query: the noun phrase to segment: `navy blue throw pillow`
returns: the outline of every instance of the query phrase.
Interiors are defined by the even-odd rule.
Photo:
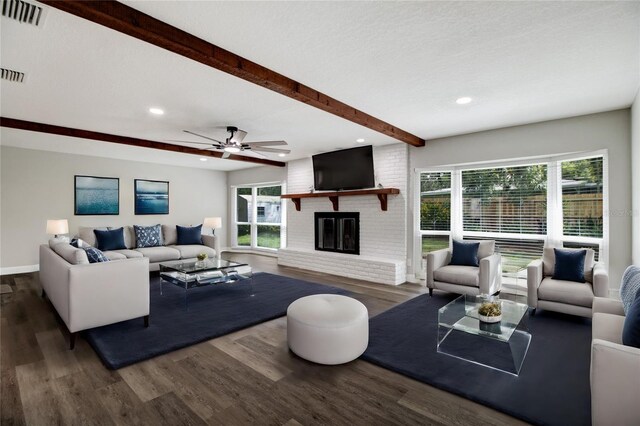
[[[106,262],[110,260],[103,254],[103,252],[98,249],[94,247],[89,246],[87,247],[80,247],[86,252],[88,259],[90,263],[95,263]]]
[[[636,296],[627,313],[624,321],[622,339],[624,345],[640,348],[640,290],[636,295]]]
[[[451,265],[474,266],[479,266],[478,251],[480,243],[478,242],[465,242],[453,240],[453,248],[451,260],[449,264]]]
[[[555,255],[555,266],[552,278],[558,280],[572,281],[585,283],[584,270],[586,254],[586,250],[572,250],[554,249]]]
[[[121,227],[116,229],[110,230],[99,230],[95,229],[94,233],[96,237],[96,244],[97,248],[103,251],[113,250],[117,250],[126,249],[124,239],[124,235],[123,228]]]
[[[198,225],[200,226],[190,227],[176,226],[177,232],[177,245],[187,245],[202,244],[202,234],[201,236],[202,225]]]

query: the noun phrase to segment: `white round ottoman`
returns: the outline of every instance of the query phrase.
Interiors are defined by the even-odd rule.
[[[329,294],[320,294],[303,297],[290,304],[287,310],[287,336],[289,348],[300,357],[316,363],[331,365],[346,363],[359,357],[367,349],[369,333],[368,309],[358,300],[346,296]]]

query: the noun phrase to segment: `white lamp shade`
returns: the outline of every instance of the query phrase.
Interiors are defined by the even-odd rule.
[[[66,234],[69,232],[68,223],[67,219],[56,219],[54,220],[47,220],[47,224],[46,233],[56,235]]]
[[[204,219],[203,226],[208,228],[217,229],[222,227],[222,224],[221,217],[209,217]]]

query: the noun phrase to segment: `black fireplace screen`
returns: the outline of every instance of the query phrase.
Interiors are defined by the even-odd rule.
[[[359,213],[335,213],[315,212],[315,250],[338,252],[350,254],[359,254]]]

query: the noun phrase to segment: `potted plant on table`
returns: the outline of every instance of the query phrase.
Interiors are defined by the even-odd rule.
[[[496,323],[501,321],[502,317],[502,312],[500,303],[497,301],[495,302],[483,302],[478,309],[478,317],[481,322],[490,323]]]
[[[196,265],[199,266],[204,266],[204,263],[208,257],[209,256],[205,253],[201,253],[197,254],[197,260]]]

